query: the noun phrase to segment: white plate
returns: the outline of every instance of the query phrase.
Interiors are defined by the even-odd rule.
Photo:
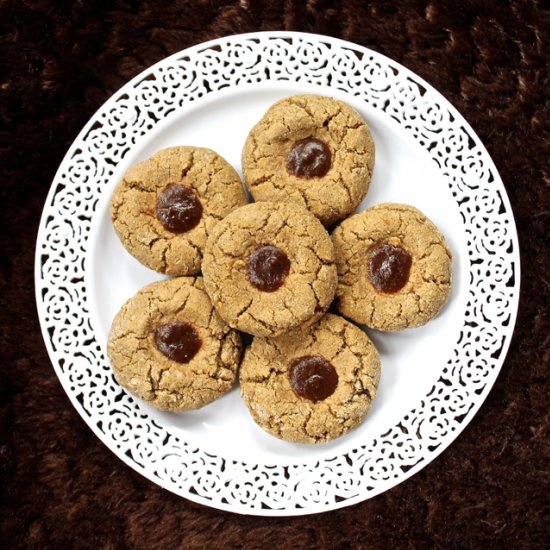
[[[73,144],[55,176],[43,213],[36,250],[36,295],[42,330],[52,363],[72,403],[101,440],[126,463],[157,484],[194,501],[220,509],[262,515],[300,515],[347,506],[391,488],[425,466],[453,441],[481,406],[501,367],[511,338],[517,310],[520,277],[517,235],[510,205],[495,166],[470,126],[440,94],[407,69],[373,51],[332,38],[296,33],[276,32],[233,36],[202,44],[165,59],[128,83],[95,114]],[[124,251],[110,224],[108,209],[111,191],[118,179],[130,165],[169,145],[184,144],[214,148],[240,171],[240,152],[248,131],[274,100],[303,91],[331,95],[351,103],[369,122],[376,144],[376,165],[370,190],[360,209],[385,201],[409,203],[423,211],[444,233],[454,254],[452,295],[441,315],[424,327],[395,334],[369,333],[382,355],[382,374],[379,393],[369,417],[358,429],[331,443],[314,446],[288,444],[271,437],[253,423],[236,389],[203,410],[178,415],[158,412],[126,393],[114,380],[105,351],[110,322],[121,304],[142,286],[162,277],[142,266]]]

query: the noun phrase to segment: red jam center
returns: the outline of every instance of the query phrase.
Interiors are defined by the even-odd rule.
[[[271,245],[265,245],[257,248],[253,251],[248,260],[247,266],[248,278],[250,283],[259,290],[267,292],[273,292],[282,286],[290,270],[290,262],[287,256],[283,251],[276,247]]]
[[[335,392],[338,382],[338,375],[333,365],[320,356],[313,356],[307,355],[293,360],[288,373],[291,386],[295,393],[301,397],[315,402],[324,400]]]
[[[406,250],[401,247],[385,243],[378,245],[371,250],[368,261],[368,277],[371,283],[378,291],[391,294],[401,290],[408,283],[412,261],[412,257]]]
[[[322,177],[326,175],[330,168],[331,164],[331,153],[327,145],[319,139],[310,137],[296,142],[287,155],[287,170],[289,174],[299,177],[308,178]]]
[[[194,357],[201,347],[202,342],[197,332],[191,324],[183,322],[171,322],[160,326],[156,329],[155,336],[155,344],[158,350],[171,360],[180,363],[187,363]]]
[[[157,199],[156,210],[156,216],[165,229],[174,233],[183,233],[188,231],[195,227],[201,219],[203,208],[194,190],[188,187],[176,183],[172,183],[165,187]]]

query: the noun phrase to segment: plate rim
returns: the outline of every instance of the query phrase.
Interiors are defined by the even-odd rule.
[[[348,41],[323,35],[290,31],[261,31],[220,37],[188,47],[165,58],[142,70],[109,97],[91,116],[72,142],[54,176],[47,195],[41,215],[36,240],[34,273],[35,277],[35,297],[42,335],[50,361],[63,388],[69,399],[86,424],[106,447],[125,463],[155,484],[194,502],[213,508],[236,513],[263,516],[289,516],[307,515],[346,507],[369,499],[403,482],[425,467],[444,451],[464,430],[477,413],[489,394],[504,364],[512,339],[518,312],[521,277],[521,267],[518,234],[513,211],[506,189],[492,158],[476,132],[451,102],[429,83],[403,65],[376,51]],[[504,332],[504,340],[497,367],[493,370],[494,374],[465,416],[457,430],[448,432],[437,449],[399,477],[396,483],[392,478],[382,483],[371,492],[347,498],[340,502],[333,502],[330,506],[324,503],[301,509],[270,509],[246,507],[242,509],[219,501],[209,501],[199,495],[183,491],[179,491],[149,474],[146,468],[138,468],[136,463],[103,439],[104,434],[98,428],[70,390],[68,381],[64,376],[57,361],[53,359],[55,353],[48,335],[45,320],[41,312],[43,305],[39,282],[42,278],[41,250],[40,245],[44,235],[48,211],[56,194],[56,182],[69,164],[78,144],[89,132],[100,113],[107,109],[109,104],[113,104],[128,90],[158,68],[188,53],[193,54],[219,45],[222,49],[231,43],[255,38],[300,39],[332,43],[349,50],[357,51],[380,58],[390,66],[395,66],[405,75],[429,90],[461,124],[485,154],[483,159],[492,171],[502,202],[510,214],[508,229],[514,248],[510,261],[514,263],[515,277],[509,310],[510,321]],[[137,147],[147,136],[143,136],[133,147]],[[290,88],[295,81],[287,80]]]

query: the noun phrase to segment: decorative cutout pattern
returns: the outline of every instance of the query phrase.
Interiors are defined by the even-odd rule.
[[[333,39],[295,33],[262,33],[225,38],[187,50],[150,68],[110,99],[98,112],[76,140],[56,175],[44,212],[37,245],[36,276],[38,311],[50,356],[59,377],[81,415],[108,446],[134,468],[161,485],[198,502],[218,508],[265,515],[293,515],[342,507],[384,491],[426,464],[455,438],[474,414],[496,378],[511,337],[519,289],[519,254],[512,212],[503,197],[504,191],[490,158],[476,136],[470,133],[454,110],[437,92],[399,65],[374,52]],[[310,465],[297,463],[287,466],[247,463],[211,455],[191,446],[152,421],[115,382],[107,359],[92,331],[84,275],[91,223],[101,194],[115,167],[141,138],[183,106],[225,88],[276,81],[305,82],[341,90],[359,98],[392,118],[434,159],[455,200],[466,231],[471,277],[464,325],[442,375],[422,401],[387,432],[370,444]]]

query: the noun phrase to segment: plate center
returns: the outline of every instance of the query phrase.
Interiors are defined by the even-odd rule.
[[[242,147],[249,131],[273,102],[283,97],[303,92],[324,93],[348,102],[362,114],[371,128],[376,146],[376,163],[370,190],[358,211],[382,202],[406,203],[417,207],[440,228],[453,252],[453,288],[450,299],[440,316],[424,327],[391,334],[367,331],[381,354],[382,372],[378,396],[368,417],[360,427],[336,441],[316,446],[294,445],[275,439],[254,424],[236,388],[216,402],[197,411],[175,414],[159,412],[136,399],[139,407],[174,436],[208,452],[237,460],[274,464],[315,461],[347,452],[369,442],[387,432],[401,417],[418,404],[441,374],[459,335],[466,303],[467,265],[466,242],[459,213],[446,183],[429,155],[390,117],[343,93],[307,86],[278,87],[270,83],[268,87],[242,88],[219,94],[214,98],[196,102],[164,123],[143,143],[136,146],[118,168],[98,208],[87,265],[87,277],[92,323],[98,339],[105,347],[112,319],[125,301],[148,283],[165,278],[141,265],[124,250],[112,227],[109,216],[109,198],[117,180],[129,166],[146,158],[162,148],[177,145],[191,145],[211,148],[223,156],[242,174],[240,160]]]

